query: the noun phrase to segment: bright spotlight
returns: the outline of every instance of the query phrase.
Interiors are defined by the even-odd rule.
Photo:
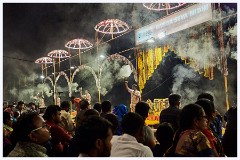
[[[153,38],[149,39],[146,41],[149,43],[154,43],[155,42]]]
[[[42,79],[46,78],[42,75],[39,77]]]
[[[76,67],[72,66],[69,68],[73,69]]]
[[[101,58],[105,58],[105,56],[103,55],[98,56]]]
[[[167,35],[163,32],[161,32],[158,34],[158,38],[161,39],[165,37]]]

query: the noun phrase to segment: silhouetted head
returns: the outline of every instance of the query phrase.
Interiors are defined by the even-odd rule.
[[[170,106],[179,106],[180,104],[181,96],[178,94],[172,93],[174,94],[170,94],[168,98]]]
[[[135,112],[142,116],[144,119],[145,120],[148,116],[149,111],[150,107],[149,104],[143,101],[139,102],[138,102],[135,107]]]

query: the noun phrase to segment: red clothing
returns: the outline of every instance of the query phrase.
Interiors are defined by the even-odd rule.
[[[210,143],[212,149],[215,149],[215,145],[214,144],[215,138],[211,130],[209,129],[203,129],[202,131],[204,134],[208,139]]]
[[[64,148],[64,145],[67,145],[69,141],[70,141],[72,137],[60,126],[55,124],[52,122],[45,122],[52,127],[50,128],[51,138],[51,142],[53,146],[53,148],[55,151],[62,152]]]

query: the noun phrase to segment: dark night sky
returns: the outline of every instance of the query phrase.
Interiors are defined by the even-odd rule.
[[[119,19],[125,22],[131,27],[139,27],[147,24],[162,17],[165,13],[148,12],[140,3],[124,3],[120,4],[92,3],[70,3],[66,4],[46,3],[3,3],[3,81],[3,100],[22,100],[17,98],[12,94],[19,94],[18,89],[24,90],[24,86],[29,91],[28,85],[41,83],[40,79],[35,77],[32,81],[30,77],[34,73],[39,76],[41,73],[41,66],[33,62],[40,57],[47,56],[48,52],[57,49],[68,49],[63,46],[69,41],[76,38],[82,38],[87,40],[94,44],[95,42],[95,33],[94,26],[101,21],[108,19]],[[143,90],[144,100],[163,97],[165,98],[171,91],[174,78],[170,79],[166,82],[164,82],[172,72],[173,67],[181,62],[176,59],[174,64],[174,54],[170,54],[173,56],[166,57],[166,62],[158,67],[151,80],[147,83],[147,87]],[[129,104],[130,98],[130,94],[127,93],[124,87],[124,79],[117,80],[110,87],[106,85],[108,92],[105,96],[102,96],[102,100],[108,99],[112,101],[114,106],[121,103]],[[103,47],[106,55],[116,53],[129,48],[134,47],[134,31],[133,31],[111,42],[108,45]],[[97,101],[97,91],[93,77],[86,72],[82,72],[78,77],[83,89],[89,89],[93,97],[94,101]],[[229,87],[234,96],[230,95],[231,99],[236,100],[236,89],[231,89],[236,87],[236,65],[236,61],[230,59],[229,70],[235,70],[231,77],[229,85],[234,85]],[[87,63],[89,66],[94,67],[96,55],[96,48],[82,55],[83,59],[83,63]],[[109,78],[116,79],[110,76],[116,76],[119,71],[111,68],[111,75],[105,76],[104,83],[108,83]],[[135,65],[133,51],[122,53],[122,55],[130,59]],[[207,86],[212,85],[217,82],[201,82],[195,86],[201,85],[204,90]],[[222,77],[217,68],[214,76],[221,82]],[[64,70],[68,69],[69,63],[62,63],[61,69]],[[62,78],[59,82],[62,87],[66,87],[66,83]],[[128,79],[130,84],[134,83],[132,74]],[[76,57],[71,60],[78,65],[78,59]],[[237,8],[233,5],[227,5],[232,10]],[[108,36],[104,36],[103,42],[111,38]],[[170,73],[164,73],[167,65]],[[118,63],[119,70],[124,64]],[[74,56],[76,52],[72,51],[71,52]],[[224,92],[222,83],[221,91]],[[165,83],[159,87],[159,83]],[[67,92],[63,97],[67,98]],[[51,72],[51,68],[49,68],[49,73]],[[105,73],[110,72],[107,69]],[[209,83],[204,87],[205,83]],[[99,37],[103,35],[99,34]],[[112,65],[116,65],[114,62]]]

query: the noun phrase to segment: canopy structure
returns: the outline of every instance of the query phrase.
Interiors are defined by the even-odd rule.
[[[185,4],[187,3],[143,3],[143,6],[148,9],[150,10],[159,11],[166,11],[167,16],[168,15],[168,11],[174,9],[175,9],[184,5]]]
[[[53,63],[51,58],[49,57],[42,57],[38,59],[34,62],[37,64],[41,64],[42,66],[42,75],[43,77],[43,72],[44,68],[43,65],[45,65],[46,71],[46,78],[47,76],[47,64],[49,64]]]
[[[129,30],[129,28],[128,24],[118,19],[108,19],[103,21],[102,21],[96,25],[94,29],[98,32],[106,34],[111,34],[113,39],[113,35],[116,34],[123,33]]]
[[[79,61],[81,67],[81,49],[88,49],[93,47],[93,44],[91,43],[87,40],[79,38],[75,39],[74,39],[70,41],[65,44],[65,47],[71,49],[78,49],[79,51]],[[70,50],[69,51],[70,53]],[[71,65],[70,66],[71,68]]]
[[[87,49],[93,47],[93,44],[88,41],[88,40],[77,38],[78,39],[74,39],[70,41],[65,44],[65,47],[72,49]]]
[[[50,57],[55,59],[55,58],[59,59],[59,72],[60,70],[60,59],[66,58],[70,57],[70,55],[67,51],[63,50],[54,50],[48,53],[49,58]]]
[[[48,64],[52,63],[52,59],[49,57],[42,57],[38,59],[35,61],[35,63],[40,64]]]
[[[48,53],[48,55],[49,57],[54,58],[66,58],[70,57],[70,55],[67,51],[63,50],[54,50]]]

